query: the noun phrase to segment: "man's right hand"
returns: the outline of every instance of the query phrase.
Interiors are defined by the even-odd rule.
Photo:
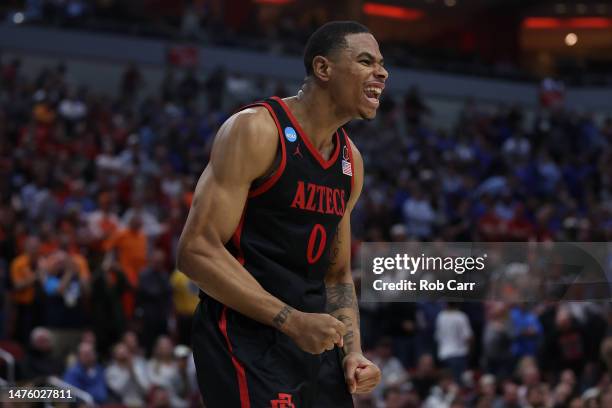
[[[329,314],[307,313],[295,311],[289,315],[286,323],[281,330],[286,334],[303,350],[312,354],[320,354],[327,350],[332,350],[336,344],[343,348],[343,338],[347,331],[344,323]]]

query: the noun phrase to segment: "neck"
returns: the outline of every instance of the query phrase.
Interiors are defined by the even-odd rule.
[[[320,151],[324,150],[331,147],[333,143],[333,136],[337,129],[345,124],[350,120],[350,116],[342,113],[327,91],[322,89],[308,80],[302,87],[296,96],[290,97],[285,101],[295,117],[315,148]]]

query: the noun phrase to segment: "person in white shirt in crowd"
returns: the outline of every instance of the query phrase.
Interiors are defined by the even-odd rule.
[[[375,397],[377,403],[381,404],[384,399],[384,390],[390,387],[398,386],[408,380],[408,374],[399,359],[393,355],[392,349],[393,345],[392,339],[388,337],[383,337],[378,342],[371,360],[375,364],[381,369],[381,380],[378,386],[372,391],[372,395]]]
[[[88,109],[85,103],[77,97],[77,95],[74,89],[69,89],[69,90],[65,98],[59,103],[58,112],[62,118],[68,121],[72,122],[76,122],[84,119],[87,114]]]
[[[125,176],[132,176],[139,179],[146,176],[157,176],[159,173],[159,167],[152,161],[140,142],[140,136],[135,133],[129,135],[127,140],[126,147],[117,157],[118,162]]]
[[[145,365],[147,361],[144,357],[144,352],[139,342],[137,334],[131,330],[127,330],[123,335],[121,341],[128,349],[131,356],[132,360],[136,361]]]
[[[404,203],[402,210],[407,229],[409,235],[421,238],[428,238],[432,236],[434,224],[436,220],[437,216],[436,212],[431,203],[430,198],[425,195],[418,183],[416,182],[411,190],[411,196]]]
[[[423,404],[422,408],[450,408],[455,400],[459,393],[460,389],[456,382],[454,381],[452,372],[444,369],[440,374],[440,379],[437,386],[432,387],[430,394]]]
[[[130,221],[135,215],[139,215],[142,221],[142,226],[144,234],[150,239],[154,239],[155,238],[165,231],[166,226],[160,222],[158,218],[154,213],[144,206],[143,198],[138,193],[132,198],[131,207],[126,210],[121,219],[122,225],[129,225]]]
[[[458,309],[458,304],[449,302],[444,310],[440,312],[436,320],[435,337],[438,344],[438,358],[446,368],[448,368],[453,374],[455,381],[460,384],[462,374],[468,367],[468,360],[470,348],[470,344],[473,337],[472,330],[467,315]]]
[[[187,345],[179,344],[174,349],[174,356],[176,360],[180,379],[179,387],[176,391],[180,397],[189,401],[193,401],[194,399],[199,398],[199,391],[197,383],[197,377],[195,368],[195,364],[192,351]]]
[[[152,357],[147,364],[148,377],[152,385],[160,386],[167,390],[170,394],[170,398],[172,407],[179,408],[188,406],[188,402],[179,395],[179,391],[182,387],[182,379],[179,370],[179,366],[174,356],[174,348],[172,340],[167,336],[163,335],[157,338]]]
[[[133,359],[128,347],[123,343],[117,343],[113,350],[113,358],[111,362],[105,370],[105,379],[110,392],[117,401],[129,407],[138,407],[143,406],[149,389],[149,381],[147,375],[147,369],[145,365],[141,360]]]

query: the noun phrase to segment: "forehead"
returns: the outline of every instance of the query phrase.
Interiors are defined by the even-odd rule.
[[[380,59],[382,58],[378,43],[372,34],[368,33],[359,33],[355,34],[350,34],[345,37],[347,45],[346,50],[353,58],[364,52],[366,52]]]

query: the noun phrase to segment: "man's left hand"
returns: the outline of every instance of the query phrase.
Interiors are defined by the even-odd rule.
[[[381,379],[381,373],[379,368],[360,353],[356,352],[351,352],[343,358],[343,365],[346,382],[350,393],[367,393],[373,390],[380,381]]]

